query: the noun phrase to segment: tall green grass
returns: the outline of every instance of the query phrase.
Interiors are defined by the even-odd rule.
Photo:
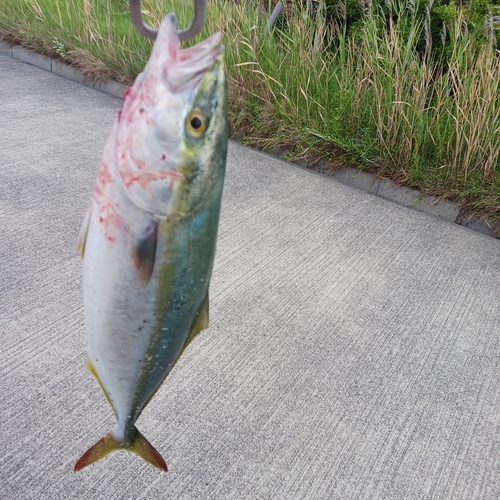
[[[288,8],[279,28],[270,36],[264,35],[269,12],[258,3],[211,0],[208,4],[208,19],[199,40],[219,30],[226,38],[226,64],[230,83],[231,123],[233,132],[249,143],[264,148],[287,147],[290,157],[313,161],[323,158],[334,164],[348,152],[361,166],[406,185],[420,188],[426,193],[452,198],[477,214],[500,217],[500,56],[493,43],[478,45],[459,16],[446,27],[452,49],[444,64],[434,61],[429,50],[422,51],[421,41],[426,35],[425,20],[412,15],[405,3],[391,3],[397,15],[387,18],[369,9],[349,37],[339,26],[327,25],[323,17],[312,18],[298,3]],[[0,0],[0,36],[52,55],[57,55],[81,67],[88,73],[129,83],[145,65],[152,44],[138,35],[130,26],[126,0]],[[193,12],[191,3],[184,0],[142,0],[144,16],[151,25],[157,26],[166,12],[175,11],[181,28],[189,24]],[[427,38],[427,43],[438,43]]]

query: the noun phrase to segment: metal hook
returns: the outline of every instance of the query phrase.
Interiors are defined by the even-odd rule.
[[[185,41],[195,37],[202,29],[204,24],[206,13],[206,9],[205,0],[194,0],[195,8],[195,15],[192,25],[187,29],[178,32],[179,40]],[[148,25],[144,23],[140,9],[140,0],[129,0],[130,13],[132,22],[139,33],[145,37],[154,40],[157,38],[158,31],[153,29]]]

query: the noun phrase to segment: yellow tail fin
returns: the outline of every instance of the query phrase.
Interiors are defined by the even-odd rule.
[[[74,467],[75,472],[80,470],[104,457],[113,451],[122,450],[128,451],[136,454],[152,465],[166,472],[168,470],[165,461],[159,453],[135,427],[133,440],[120,440],[114,437],[111,432],[109,433],[84,453],[77,462]]]

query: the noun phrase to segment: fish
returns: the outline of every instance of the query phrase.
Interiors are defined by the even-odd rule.
[[[88,346],[87,367],[97,380],[115,415],[116,424],[110,432],[84,453],[74,466],[74,471],[80,470],[116,450],[125,450],[136,454],[155,467],[167,472],[167,466],[162,456],[137,429],[136,422],[186,347],[199,332],[208,327],[209,287],[215,254],[228,144],[227,90],[223,56],[222,34],[216,33],[193,47],[181,49],[175,15],[169,13],[161,23],[150,57],[143,71],[127,91],[106,143],[98,171],[91,202],[83,221],[78,241],[78,249],[83,261],[83,304]]]

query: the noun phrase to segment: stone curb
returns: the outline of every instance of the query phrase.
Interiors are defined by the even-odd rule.
[[[399,186],[391,181],[379,178],[371,174],[348,167],[334,171],[322,166],[307,167],[308,169],[332,178],[344,184],[370,193],[391,201],[419,210],[465,227],[488,236],[495,237],[495,230],[500,229],[500,221],[480,221],[462,215],[460,206],[447,201],[440,201],[435,197],[422,195],[419,191]],[[128,86],[114,81],[103,81],[84,76],[77,68],[70,66],[58,59],[54,59],[40,55],[19,46],[12,46],[0,40],[0,55],[6,55],[38,67],[102,92],[121,98]]]
[[[128,86],[114,81],[102,81],[97,79],[86,77],[76,68],[65,63],[60,60],[37,54],[22,47],[18,46],[12,46],[0,40],[0,55],[6,55],[48,71],[52,72],[61,76],[102,92],[121,98]]]
[[[431,196],[424,196],[418,190],[402,187],[391,181],[379,178],[369,173],[349,167],[342,168],[335,171],[330,171],[325,167],[308,167],[312,170],[335,179],[342,183],[373,194],[397,203],[419,210],[465,227],[488,236],[495,237],[495,230],[500,229],[500,222],[491,220],[476,220],[462,214],[461,207],[457,204]]]

